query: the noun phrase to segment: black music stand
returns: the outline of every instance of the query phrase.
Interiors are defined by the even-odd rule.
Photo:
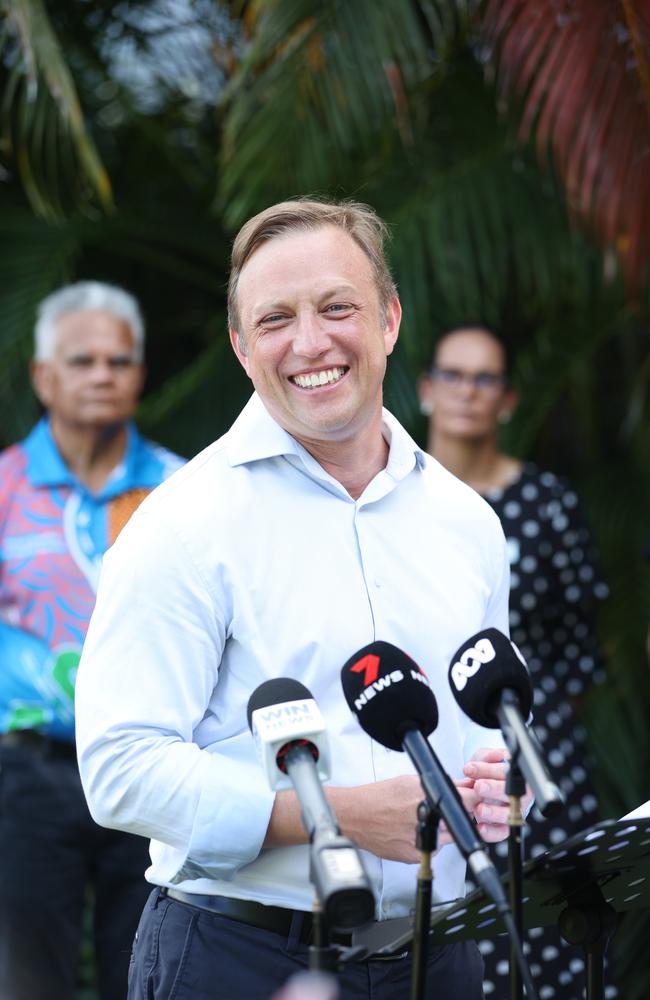
[[[566,941],[583,946],[587,961],[587,1000],[604,1000],[604,957],[608,941],[615,929],[617,916],[628,910],[650,908],[650,817],[638,819],[606,820],[567,840],[523,866],[523,917],[524,929],[556,925]],[[432,909],[429,940],[439,944],[468,938],[483,939],[507,932],[493,903],[488,901],[481,890],[476,890],[464,899]],[[411,927],[378,950],[381,955],[403,951],[414,935]],[[507,887],[508,876],[501,879]]]

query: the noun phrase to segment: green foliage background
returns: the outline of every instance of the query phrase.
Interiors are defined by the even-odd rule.
[[[531,150],[516,143],[516,110],[507,116],[499,106],[480,34],[481,5],[470,0],[254,0],[243,2],[4,2],[0,70],[2,88],[0,162],[0,444],[5,446],[25,434],[39,412],[27,378],[34,314],[39,299],[63,282],[91,277],[122,284],[139,296],[147,319],[149,380],[138,418],[145,433],[189,457],[226,429],[251,390],[228,345],[224,302],[229,244],[239,224],[255,211],[279,199],[307,193],[351,197],[371,203],[392,227],[391,257],[406,315],[399,349],[390,361],[385,402],[419,440],[425,438],[413,388],[438,336],[451,325],[477,318],[500,329],[513,345],[522,403],[503,440],[509,451],[571,477],[584,503],[600,548],[611,593],[599,625],[610,677],[585,706],[605,816],[616,816],[650,797],[648,727],[650,699],[644,641],[650,615],[650,575],[643,551],[650,541],[648,397],[650,366],[647,285],[632,304],[623,286],[614,250],[599,249],[574,225],[551,167],[541,170]],[[645,917],[625,923],[615,942],[629,1000],[650,994],[650,981],[633,970],[649,925]]]

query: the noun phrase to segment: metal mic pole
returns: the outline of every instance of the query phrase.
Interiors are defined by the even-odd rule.
[[[522,868],[523,860],[523,827],[525,822],[521,810],[521,797],[526,791],[525,780],[518,763],[517,755],[515,752],[510,759],[505,789],[510,799],[508,850],[509,886],[509,902],[518,938],[523,942]],[[510,1000],[523,1000],[523,987],[515,943],[511,937],[509,966]]]
[[[310,971],[319,972],[336,972],[336,963],[333,952],[329,945],[329,935],[319,898],[315,895],[312,909],[313,931],[313,939],[309,949],[308,967]]]
[[[432,893],[432,877],[431,856],[437,845],[438,826],[440,817],[438,811],[431,806],[428,800],[423,800],[418,806],[417,814],[418,820],[416,828],[416,846],[421,852],[421,863],[418,871],[412,960],[410,1000],[424,1000],[426,979]]]

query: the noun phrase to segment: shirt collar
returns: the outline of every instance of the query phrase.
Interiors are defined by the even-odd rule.
[[[32,485],[39,487],[69,486],[89,492],[85,486],[76,478],[63,459],[52,434],[49,418],[45,415],[37,424],[23,442],[23,447],[27,457],[27,474]],[[108,497],[132,488],[156,486],[160,481],[160,463],[146,447],[146,443],[133,424],[129,423],[127,427],[127,442],[124,458],[114,469],[98,496]]]
[[[304,462],[305,449],[270,416],[258,394],[254,393],[228,432],[227,454],[231,467],[263,459],[291,455],[296,456]],[[396,480],[402,479],[416,465],[420,468],[425,464],[426,456],[389,410],[382,409],[382,432],[390,448],[386,472]]]
[[[23,446],[27,459],[27,474],[33,486],[50,486],[75,485],[76,481],[71,471],[64,462],[52,435],[48,416],[43,416],[24,441]]]

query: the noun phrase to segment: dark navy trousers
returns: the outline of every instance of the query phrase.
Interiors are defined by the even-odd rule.
[[[254,927],[198,909],[163,895],[156,889],[151,893],[140,922],[131,959],[128,1000],[269,1000],[294,974],[307,969],[309,948],[298,940],[302,918],[298,915],[288,937]],[[427,997],[433,1000],[482,1000],[482,960],[475,942],[459,942],[451,945],[431,947],[427,978]],[[410,1000],[411,956],[389,961],[369,960],[348,965],[337,977],[341,1000]]]
[[[94,928],[97,981],[101,1000],[125,1000],[131,948],[136,927],[150,891],[143,874],[149,863],[148,840],[103,828],[94,823],[87,808],[75,759],[54,757],[29,749],[0,746],[0,1000],[70,1000],[75,994],[86,892],[90,886],[94,899]]]

